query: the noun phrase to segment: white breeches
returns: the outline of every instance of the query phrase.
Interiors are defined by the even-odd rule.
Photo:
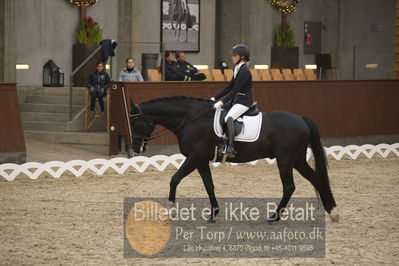
[[[235,120],[243,114],[250,108],[241,104],[234,104],[232,108],[229,111],[225,117],[225,122],[227,121],[229,117],[232,117],[234,121]]]

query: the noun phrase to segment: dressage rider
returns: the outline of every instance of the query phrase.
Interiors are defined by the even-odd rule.
[[[242,44],[238,44],[232,48],[232,63],[236,65],[234,70],[234,74],[232,79],[228,86],[227,86],[210,100],[215,101],[219,101],[214,104],[214,108],[218,108],[224,104],[232,103],[233,105],[226,115],[225,120],[227,127],[228,144],[225,152],[229,158],[235,158],[235,152],[233,144],[234,138],[234,120],[236,119],[246,112],[253,103],[252,96],[252,76],[247,64],[249,60],[250,54],[248,47]],[[223,100],[220,100],[218,100],[224,96]]]

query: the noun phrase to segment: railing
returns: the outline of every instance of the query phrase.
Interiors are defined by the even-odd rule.
[[[73,77],[90,59],[95,56],[95,55],[101,48],[101,46],[100,46],[88,56],[70,75],[70,80],[69,101],[69,120],[73,120],[73,92],[72,94],[73,86]],[[160,46],[160,50],[163,56],[165,53],[165,43],[159,42],[116,42],[119,44],[159,44]],[[165,74],[165,68],[164,63],[165,59],[161,60],[162,76],[164,80]],[[111,56],[110,65],[110,76],[112,80],[112,71],[113,67],[112,58]]]
[[[125,173],[129,168],[133,168],[136,172],[143,173],[149,168],[152,172],[154,168],[159,171],[163,171],[168,167],[174,166],[178,170],[184,162],[185,158],[182,154],[176,154],[171,156],[157,155],[150,157],[138,156],[130,159],[119,157],[113,158],[108,160],[104,159],[94,159],[89,161],[79,160],[75,160],[67,162],[53,161],[43,163],[31,162],[20,165],[16,164],[0,164],[0,176],[8,181],[12,181],[18,176],[23,175],[31,179],[37,179],[41,174],[45,173],[50,177],[59,178],[67,171],[74,176],[79,177],[83,175],[89,170],[96,175],[104,175],[108,169],[112,169],[119,174]],[[394,144],[386,144],[372,145],[368,144],[360,146],[355,145],[324,147],[325,152],[329,159],[341,160],[350,159],[355,160],[360,157],[371,159],[374,157],[381,158],[386,158],[389,156],[395,156],[399,157],[399,143]],[[250,165],[255,165],[264,161],[270,164],[274,164],[277,160],[266,158],[246,163]],[[306,160],[309,160],[313,155],[311,149],[307,148]],[[222,163],[211,163],[212,166],[217,167]],[[238,163],[227,163],[227,165],[236,166]],[[32,172],[33,168],[37,169]]]
[[[72,90],[73,84],[73,76],[89,61],[101,48],[101,46],[99,46],[73,71],[72,72],[70,75],[70,81],[69,100],[69,120],[72,120],[73,112],[73,104],[72,106],[73,100],[73,95]]]

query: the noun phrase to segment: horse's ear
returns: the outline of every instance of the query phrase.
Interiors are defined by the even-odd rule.
[[[137,106],[134,102],[132,98],[130,98],[131,112],[129,113],[134,114],[135,114],[139,113],[139,110]]]
[[[132,98],[130,98],[131,111],[132,109],[133,111],[133,109],[135,105],[135,104]]]

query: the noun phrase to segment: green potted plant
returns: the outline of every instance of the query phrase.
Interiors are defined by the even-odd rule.
[[[93,18],[89,16],[84,19],[79,25],[77,31],[76,37],[78,44],[98,44],[102,39],[102,30],[99,26],[97,22],[93,20]]]
[[[295,38],[292,30],[289,26],[285,28],[284,28],[281,26],[279,26],[275,31],[275,46],[278,47],[294,47],[295,45]]]
[[[72,70],[73,71],[91,54],[99,47],[99,44],[103,38],[102,30],[97,22],[93,18],[89,16],[84,18],[79,24],[77,28],[76,35],[75,34],[77,43],[73,45]],[[96,63],[101,60],[101,55],[100,51],[96,55],[89,60],[73,77],[73,82],[75,86],[85,86],[87,82],[87,78],[95,69]]]
[[[294,68],[298,68],[299,54],[299,48],[295,46],[295,39],[294,34],[292,30],[288,24],[288,15],[295,12],[297,6],[300,0],[293,0],[289,1],[285,0],[268,0],[271,5],[281,14],[282,21],[280,26],[276,28],[275,33],[275,40],[274,45],[271,49],[271,68],[288,68],[292,69]]]
[[[275,32],[274,45],[271,51],[271,68],[288,68],[292,69],[294,68],[298,68],[299,52],[299,48],[295,46],[295,38],[292,29],[287,25],[282,25],[276,28]]]

